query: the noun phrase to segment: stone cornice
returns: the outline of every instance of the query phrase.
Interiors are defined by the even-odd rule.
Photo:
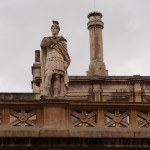
[[[73,82],[80,82],[84,83],[85,82],[89,82],[89,84],[93,83],[104,84],[131,84],[138,83],[145,84],[143,83],[147,84],[150,84],[150,76],[95,76],[91,77],[85,76],[70,76],[69,79],[70,79],[70,83]]]

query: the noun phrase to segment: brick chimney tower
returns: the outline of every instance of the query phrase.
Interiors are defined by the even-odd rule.
[[[102,14],[99,12],[90,12],[88,16],[89,22],[88,20],[87,26],[89,31],[90,47],[90,61],[89,70],[87,72],[87,76],[107,76],[108,74],[108,70],[106,70],[105,65],[103,61],[103,48],[102,31],[103,27],[104,29],[104,24],[101,19],[102,18]]]

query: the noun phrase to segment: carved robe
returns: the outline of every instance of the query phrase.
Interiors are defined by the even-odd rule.
[[[67,49],[67,43],[66,39],[61,36],[59,37],[44,37],[41,43],[42,53],[41,63],[42,81],[42,89],[46,86],[45,79],[47,75],[60,74],[64,79],[64,89],[68,88],[68,84],[69,80],[67,72],[67,69],[70,64],[70,60],[71,62]],[[49,82],[51,82],[50,80]]]

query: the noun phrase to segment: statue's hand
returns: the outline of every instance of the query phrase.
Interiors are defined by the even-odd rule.
[[[47,40],[47,46],[50,47],[51,47],[53,43],[50,39],[48,42]]]
[[[52,43],[53,44],[52,40],[46,37],[44,38],[43,39],[41,43],[41,47],[51,47]]]
[[[55,46],[58,42],[57,41],[57,40],[54,40],[52,41]]]
[[[45,42],[47,46],[48,47],[49,47],[53,44],[51,39],[47,37],[45,38]]]

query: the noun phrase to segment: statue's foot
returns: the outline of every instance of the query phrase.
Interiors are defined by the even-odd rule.
[[[45,99],[47,98],[43,95],[41,95],[40,97],[41,99]]]
[[[63,97],[64,95],[63,91],[62,93],[61,91],[60,96]]]
[[[44,94],[39,97],[42,99],[47,99],[51,96],[49,95],[44,95]]]
[[[59,96],[59,92],[58,89],[54,89],[54,97],[58,97]]]

